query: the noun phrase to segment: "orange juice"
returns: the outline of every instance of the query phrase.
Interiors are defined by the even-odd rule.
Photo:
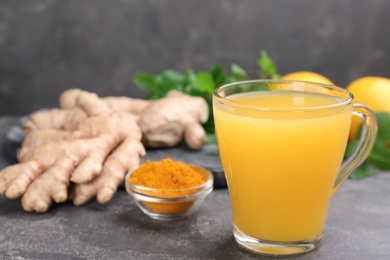
[[[324,228],[328,204],[332,194],[333,188],[344,154],[348,137],[353,106],[331,106],[340,102],[340,98],[323,94],[287,91],[265,91],[231,95],[226,97],[240,106],[224,106],[214,101],[214,116],[221,159],[229,188],[234,226],[247,235],[261,240],[287,242],[308,240],[321,234]],[[330,106],[326,109],[309,109],[313,106]],[[249,109],[254,105],[268,109]],[[297,108],[291,113],[291,107]],[[306,109],[303,113],[301,108]]]

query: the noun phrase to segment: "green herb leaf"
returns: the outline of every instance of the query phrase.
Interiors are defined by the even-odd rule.
[[[278,73],[277,75],[277,69],[275,64],[271,58],[270,58],[265,50],[262,50],[260,56],[257,63],[261,71],[262,72],[268,74],[271,78],[276,79],[280,78],[281,77]]]
[[[390,149],[382,149],[384,150],[376,151],[372,151],[367,160],[369,163],[370,164],[379,169],[384,170],[390,170]]]
[[[178,87],[177,86],[173,84],[165,78],[163,74],[160,74],[154,78],[154,86],[153,91],[150,92],[149,99],[157,99],[165,96],[167,92],[168,92],[173,89],[175,89]]]
[[[363,163],[363,164],[353,171],[349,177],[351,179],[362,179],[368,177],[372,174],[372,172],[369,167],[367,163]]]
[[[374,146],[364,164],[370,166],[383,170],[390,170],[390,148],[387,147],[390,141],[390,115],[385,112],[377,112],[376,115],[378,122],[378,131]],[[345,157],[349,157],[357,147],[361,133],[361,127],[360,127],[354,140],[349,142],[346,150]],[[358,168],[360,172],[354,175],[360,176],[357,178],[362,178],[365,176],[369,176],[368,170],[361,167]],[[352,174],[349,178],[355,178]]]
[[[133,74],[132,79],[134,83],[135,84],[140,88],[151,91],[154,90],[154,76],[144,72],[137,72]]]
[[[379,140],[381,143],[381,145],[386,146],[388,143],[390,139],[390,114],[385,112],[377,112],[376,115],[378,123],[378,130],[377,137],[377,141]]]
[[[188,85],[186,88],[185,93],[192,96],[197,96],[204,97],[205,93],[205,92],[196,87],[192,86],[193,85]]]
[[[386,170],[390,170],[390,150],[387,146],[390,140],[390,115],[385,112],[377,112],[376,115],[378,122],[378,131],[376,140],[373,148],[367,160],[370,164],[379,169]]]
[[[215,88],[215,83],[212,74],[208,72],[200,72],[197,74],[198,88],[208,93],[212,93],[213,92]]]
[[[346,149],[345,153],[344,158],[347,158],[353,154],[353,153],[356,149],[359,143],[359,140],[357,139],[354,140],[348,143]]]
[[[242,78],[246,77],[247,74],[246,71],[236,64],[232,64],[231,66],[232,76],[238,80],[242,79]]]
[[[179,85],[183,85],[186,81],[186,77],[180,73],[176,71],[172,70],[166,70],[161,74],[165,81],[171,83]]]
[[[212,144],[217,143],[216,134],[214,133],[207,133],[206,138],[206,143],[208,144]]]
[[[272,60],[270,58],[265,50],[262,50],[260,55],[260,59],[258,61],[258,65],[260,69],[264,72],[269,74],[273,74],[276,73],[276,66]]]
[[[215,64],[212,68],[211,73],[215,84],[215,88],[218,87],[224,83],[225,79],[225,74],[223,69],[221,65],[219,64]]]
[[[197,77],[195,73],[192,69],[187,69],[187,76],[188,84],[195,87],[196,85],[196,88],[198,84],[197,81]]]

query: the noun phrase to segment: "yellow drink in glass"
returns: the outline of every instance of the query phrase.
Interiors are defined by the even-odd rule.
[[[329,200],[332,194],[333,186],[344,155],[351,120],[352,106],[339,113],[321,111],[318,117],[305,118],[302,114],[294,115],[289,119],[275,111],[274,118],[262,118],[256,117],[256,111],[241,114],[238,108],[237,114],[226,112],[216,107],[214,112],[218,129],[218,144],[230,191],[233,210],[234,225],[243,232],[251,236],[273,241],[299,241],[314,237],[321,233],[323,229]],[[280,93],[264,93],[260,92],[230,97],[230,99],[248,104],[259,104],[271,106],[308,106],[314,104],[329,104],[336,103],[335,98],[321,95],[296,93],[292,92]]]
[[[214,118],[220,155],[228,185],[231,202],[235,238],[239,243],[252,250],[274,255],[293,254],[312,250],[322,238],[329,201],[333,195],[346,147],[354,106],[352,100],[346,91],[308,83],[297,84],[289,82],[264,82],[257,83],[235,83],[223,93],[214,95]]]

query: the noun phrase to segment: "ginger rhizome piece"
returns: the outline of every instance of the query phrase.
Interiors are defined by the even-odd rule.
[[[60,109],[42,110],[31,115],[23,125],[25,138],[17,155],[19,163],[8,167],[0,171],[0,194],[12,199],[21,198],[22,208],[27,211],[43,212],[47,211],[53,202],[60,203],[70,198],[75,205],[81,205],[96,197],[99,203],[109,202],[115,194],[119,185],[123,182],[125,174],[139,166],[140,158],[145,155],[144,145],[157,147],[174,146],[184,139],[190,148],[197,149],[201,148],[205,141],[205,133],[201,125],[208,119],[208,107],[206,101],[199,97],[193,97],[177,92],[172,92],[162,99],[152,101],[122,97],[112,97],[100,98],[96,94],[78,89],[71,89],[64,92],[60,97]]]
[[[198,149],[203,146],[206,140],[206,132],[202,126],[208,119],[209,113],[208,104],[203,98],[190,96],[177,91],[170,91],[164,98],[154,101],[139,114],[139,125],[143,133],[142,141],[146,146],[157,147],[175,146],[184,139],[188,146],[194,149]]]
[[[200,149],[204,144],[206,140],[206,133],[202,125],[207,122],[209,114],[209,110],[207,102],[201,97],[196,97],[184,94],[178,91],[171,90],[164,98],[156,100],[146,100],[123,97],[106,97],[99,100],[103,103],[101,111],[111,110],[117,112],[131,113],[138,117],[138,124],[140,127],[143,135],[142,140],[143,144],[148,147],[172,147],[178,144],[184,139],[188,146],[193,149]],[[87,95],[93,95],[77,89],[72,89],[63,93],[60,98],[60,104],[62,108],[79,108],[85,110],[89,114],[94,114],[90,106],[87,102],[83,101]],[[96,99],[95,94],[91,98]]]
[[[70,185],[74,186],[72,196],[75,205],[82,205],[96,195],[99,202],[104,203],[112,198],[127,172],[139,166],[139,158],[146,153],[141,143],[141,132],[132,114],[120,114],[115,115],[90,117],[80,123],[78,127],[69,132],[58,130],[59,134],[55,140],[51,134],[53,129],[38,130],[41,137],[38,144],[23,146],[18,155],[20,163],[6,168],[0,172],[0,193],[9,198],[17,198],[22,197],[22,206],[27,211],[45,212],[53,201],[59,203],[65,201],[68,197],[68,189]],[[45,133],[49,133],[50,138],[45,139]],[[36,132],[32,131],[25,139],[29,140],[28,136]]]

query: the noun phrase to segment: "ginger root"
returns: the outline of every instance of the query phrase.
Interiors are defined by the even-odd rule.
[[[71,198],[74,205],[81,205],[96,197],[99,203],[105,203],[111,200],[115,194],[119,185],[123,182],[125,174],[139,166],[140,159],[146,152],[144,146],[161,147],[174,146],[184,139],[190,148],[199,149],[204,144],[206,135],[201,124],[207,121],[208,115],[208,105],[203,98],[190,96],[174,91],[170,92],[167,96],[161,99],[152,101],[122,97],[110,97],[100,98],[96,94],[78,89],[71,89],[64,92],[60,97],[60,109],[55,109],[38,111],[30,116],[23,126],[25,138],[17,155],[19,163],[8,167],[0,171],[0,194],[11,199],[21,198],[22,207],[25,211],[46,212],[52,203],[61,203]]]
[[[53,201],[59,203],[65,201],[68,197],[68,189],[71,184],[80,186],[72,196],[77,200],[77,205],[81,205],[97,194],[100,203],[108,202],[114,195],[126,173],[139,165],[139,158],[145,155],[145,151],[141,143],[141,132],[132,114],[114,114],[109,116],[100,116],[90,117],[80,123],[78,127],[69,132],[57,130],[52,136],[53,129],[44,129],[30,132],[27,136],[18,155],[20,163],[6,168],[0,172],[0,193],[11,199],[22,197],[22,207],[27,211],[45,212]],[[32,144],[28,141],[30,135],[40,135],[39,141]],[[112,161],[120,162],[115,169],[112,165]],[[89,189],[88,195],[84,190],[88,183]],[[48,132],[49,138],[44,137]],[[130,151],[125,150],[130,147]]]
[[[100,111],[104,111],[109,110],[119,112],[130,113],[138,117],[138,124],[143,132],[142,141],[145,146],[150,147],[172,147],[178,144],[184,139],[188,146],[193,149],[200,149],[204,144],[206,140],[206,133],[202,125],[208,120],[209,112],[208,104],[203,98],[191,96],[178,91],[172,90],[163,98],[156,100],[146,100],[123,97],[106,97],[99,100],[101,108]],[[60,107],[68,109],[74,109],[79,108],[87,111],[86,114],[94,114],[88,102],[83,101],[87,95],[92,95],[91,100],[97,97],[91,94],[87,94],[83,91],[79,89],[71,89],[63,93],[60,98]]]
[[[139,119],[138,123],[143,133],[142,141],[146,146],[155,147],[171,147],[177,145],[183,138],[189,147],[193,149],[200,149],[204,144],[206,140],[206,132],[202,126],[207,120],[209,115],[208,104],[203,98],[190,96],[177,91],[170,91],[164,98],[154,101],[145,109],[139,114]]]

